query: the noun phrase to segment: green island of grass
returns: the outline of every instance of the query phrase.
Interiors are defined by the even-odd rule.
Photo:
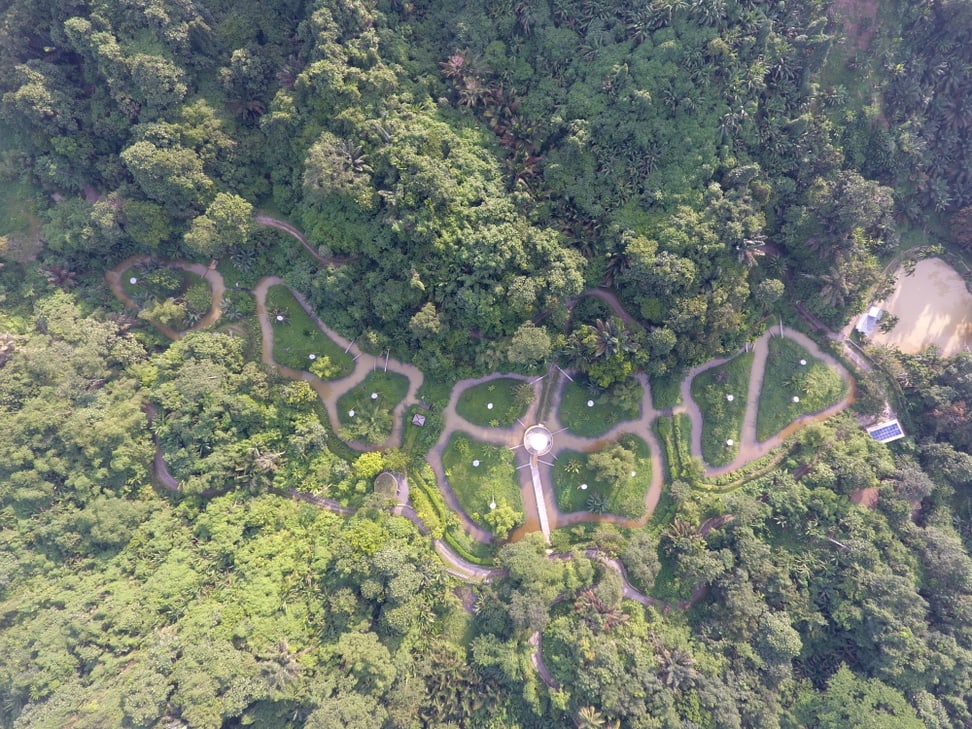
[[[554,479],[558,510],[567,513],[581,511],[591,511],[595,513],[608,513],[631,518],[639,518],[645,514],[645,496],[650,485],[652,476],[652,465],[647,444],[636,436],[628,434],[621,437],[616,444],[609,445],[599,453],[611,452],[617,445],[634,456],[630,462],[624,460],[626,454],[618,453],[621,458],[613,458],[609,464],[599,463],[598,453],[588,453],[567,450],[559,453],[554,470]],[[610,475],[612,468],[615,473]]]
[[[490,380],[467,389],[460,395],[456,405],[456,411],[463,418],[472,424],[484,427],[509,427],[523,416],[533,398],[533,389],[526,381],[505,377]]]
[[[753,352],[741,354],[723,365],[702,372],[693,380],[691,388],[692,396],[702,412],[702,455],[705,462],[716,467],[731,463],[738,453],[743,421],[745,417],[750,373],[754,357]]]
[[[630,379],[596,395],[591,393],[577,382],[566,381],[560,405],[559,416],[561,422],[570,432],[583,437],[600,437],[622,422],[637,419],[640,414],[640,405],[644,389],[636,379]]]
[[[487,529],[492,528],[487,518],[492,503],[500,504],[504,503],[520,516],[518,521],[522,521],[523,505],[512,453],[507,447],[480,442],[463,433],[456,433],[451,437],[442,457],[443,465],[447,479],[463,510],[473,521]]]
[[[408,389],[408,380],[405,376],[395,372],[385,372],[378,370],[367,375],[363,381],[340,397],[337,403],[339,421],[348,440],[359,440],[372,444],[380,443],[388,438],[392,430],[392,411],[405,396]]]
[[[353,358],[325,334],[309,316],[285,286],[276,285],[267,290],[266,305],[273,330],[273,357],[276,362],[292,369],[310,371],[324,379],[338,379],[347,375],[353,370]]]
[[[760,442],[765,441],[802,415],[816,413],[838,402],[846,393],[846,385],[839,375],[818,359],[813,358],[805,348],[788,338],[774,337],[769,340],[769,352],[759,399],[757,418],[757,437]]]

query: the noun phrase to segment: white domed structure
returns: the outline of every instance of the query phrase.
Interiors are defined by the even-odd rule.
[[[524,448],[532,455],[540,456],[544,455],[550,451],[552,446],[552,434],[544,425],[534,425],[526,430],[523,441]]]

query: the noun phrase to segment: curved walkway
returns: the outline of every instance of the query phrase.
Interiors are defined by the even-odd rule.
[[[160,323],[150,322],[158,331],[171,340],[181,339],[187,331],[207,328],[217,321],[221,314],[221,304],[225,289],[224,281],[220,273],[201,264],[156,259],[160,266],[185,270],[202,278],[209,284],[211,292],[211,304],[209,312],[196,324],[184,331],[178,331]],[[137,264],[153,260],[152,256],[147,255],[131,256],[105,272],[105,279],[112,293],[130,309],[140,309],[139,305],[126,294],[121,278],[122,274]]]
[[[322,256],[317,250],[299,230],[288,222],[278,219],[263,213],[257,212],[254,216],[254,223],[266,227],[271,227],[283,231],[298,241],[317,262],[323,265],[342,265],[354,259],[350,257],[330,257]]]
[[[462,418],[456,410],[459,398],[466,390],[491,381],[506,378],[529,382],[536,379],[517,374],[495,373],[487,376],[459,381],[452,389],[448,403],[442,412],[444,427],[439,438],[426,457],[434,473],[441,492],[447,504],[459,517],[465,531],[478,541],[489,544],[494,540],[492,533],[475,523],[463,509],[449,484],[442,461],[443,454],[453,434],[460,432],[487,443],[504,446],[516,451],[516,464],[518,468],[528,463],[522,450],[517,448],[522,441],[525,425],[517,424],[506,428],[477,426]],[[532,497],[532,485],[528,494],[524,487],[522,469],[517,471],[520,478],[526,524],[539,526],[538,502]],[[540,391],[540,382],[533,382],[534,398],[521,419],[523,423],[532,423],[536,420]]]
[[[405,396],[392,410],[392,431],[388,438],[378,447],[383,450],[400,446],[403,429],[403,415],[408,406],[418,403],[417,392],[424,380],[424,374],[413,365],[400,362],[394,359],[378,357],[363,352],[353,343],[324,324],[304,297],[292,289],[280,277],[265,277],[258,282],[252,291],[256,301],[256,310],[261,332],[262,359],[264,363],[275,367],[286,377],[307,382],[317,393],[325,406],[333,433],[339,433],[341,428],[337,405],[339,398],[364,380],[368,374],[379,368],[404,375],[408,379],[409,385]],[[266,297],[269,290],[274,285],[286,286],[302,308],[321,331],[354,357],[355,367],[351,374],[338,380],[325,381],[309,372],[293,370],[276,362],[273,358],[273,331],[266,305]],[[360,443],[349,443],[356,450],[370,450],[368,445]]]
[[[619,423],[598,438],[587,438],[568,433],[558,417],[566,382],[559,378],[544,412],[539,412],[543,378],[533,379],[522,375],[496,373],[483,377],[460,381],[453,388],[443,414],[443,431],[427,456],[444,498],[471,537],[483,543],[492,543],[494,535],[471,520],[462,508],[443,469],[442,456],[453,433],[463,432],[475,439],[513,449],[520,481],[525,520],[512,537],[538,530],[544,521],[556,528],[584,522],[608,522],[627,527],[644,526],[655,510],[665,481],[662,448],[651,427],[658,416],[685,413],[692,423],[691,456],[701,458],[702,412],[691,396],[691,383],[698,374],[733,359],[729,357],[712,360],[690,370],[681,384],[682,403],[667,411],[654,409],[649,382],[643,374],[636,377],[644,389],[639,418]],[[557,508],[552,464],[562,450],[596,451],[625,434],[635,435],[647,443],[652,463],[652,477],[645,495],[644,515],[637,519],[585,511],[563,513]],[[262,360],[288,378],[307,382],[318,394],[327,411],[332,431],[340,433],[337,400],[379,367],[404,375],[410,382],[405,397],[394,407],[392,433],[378,448],[387,449],[401,445],[404,410],[414,403],[425,375],[414,365],[367,354],[322,322],[304,297],[288,287],[296,300],[321,331],[354,357],[355,367],[351,374],[339,380],[325,381],[308,372],[292,370],[273,361],[273,329],[265,304],[270,286],[287,285],[279,276],[262,278],[253,289],[261,332]],[[854,381],[842,365],[807,336],[786,326],[779,333],[792,339],[837,372],[848,386],[848,394],[838,403],[818,413],[803,416],[766,441],[756,440],[756,420],[770,337],[777,333],[775,328],[757,339],[738,454],[726,467],[704,467],[704,475],[715,478],[735,470],[777,448],[797,429],[831,417],[854,401]],[[476,426],[461,417],[455,407],[465,390],[500,377],[532,382],[535,397],[518,425],[505,428]],[[213,289],[211,310],[193,329],[205,328],[218,320],[225,286],[221,274],[202,265],[167,260],[162,265],[178,267],[204,277]],[[542,421],[555,435],[552,451],[532,467],[527,453],[520,447],[526,427]],[[298,230],[285,222],[257,212],[255,223],[279,229],[295,238],[323,265],[343,264],[347,259],[322,257]],[[150,256],[130,257],[105,273],[113,293],[129,307],[138,307],[124,292],[120,274]],[[639,326],[611,291],[591,288],[581,296],[593,296],[607,303],[629,326]],[[156,470],[167,489],[174,487],[174,481],[157,457]],[[485,578],[489,571],[467,563],[463,575]],[[154,325],[166,336],[175,340],[184,334],[160,325]],[[366,443],[350,443],[355,450],[368,450]],[[540,488],[536,488],[531,472],[539,476]]]
[[[685,412],[692,424],[691,456],[701,458],[702,412],[691,396],[691,383],[699,373],[727,362],[731,357],[712,360],[689,371],[681,386],[682,404],[662,413],[654,408],[647,376],[637,375],[643,390],[640,418],[620,423],[599,438],[585,438],[568,433],[559,420],[559,411],[566,383],[559,379],[546,413],[539,412],[542,378],[532,380],[519,374],[495,374],[456,383],[443,413],[444,429],[427,457],[445,499],[474,540],[491,543],[494,535],[471,521],[448,484],[441,457],[454,432],[463,432],[479,440],[515,450],[526,522],[517,532],[534,531],[541,525],[540,510],[557,527],[588,521],[610,522],[625,526],[644,526],[658,504],[664,480],[662,450],[651,426],[659,416]],[[562,450],[595,451],[624,434],[635,434],[647,443],[652,461],[652,478],[645,497],[645,515],[638,519],[586,512],[561,513],[556,506],[552,462]],[[336,401],[380,366],[404,375],[410,383],[406,395],[393,411],[393,431],[381,448],[391,448],[401,443],[404,410],[415,401],[425,375],[417,368],[390,358],[382,359],[366,353],[323,323],[303,296],[290,288],[291,293],[320,330],[354,356],[355,370],[343,379],[327,382],[307,372],[293,370],[276,363],[273,358],[273,330],[265,303],[270,286],[287,284],[276,276],[261,279],[253,289],[261,332],[262,360],[290,378],[309,382],[324,403],[334,433],[340,431]],[[760,443],[756,437],[756,418],[772,330],[756,340],[739,452],[733,462],[721,468],[705,467],[705,476],[723,475],[769,453],[799,428],[828,418],[847,407],[854,399],[854,380],[844,367],[803,333],[781,325],[779,334],[791,338],[838,373],[847,385],[848,394],[839,402],[822,411],[799,418],[781,432]],[[468,388],[503,377],[532,382],[535,397],[518,425],[504,428],[479,427],[463,419],[455,409],[459,398]],[[673,606],[634,589],[621,563],[597,550],[587,550],[584,554],[620,574],[623,598],[667,611],[676,608],[683,610],[697,603],[707,591],[704,585],[695,589],[689,598]],[[479,566],[459,557],[443,540],[433,539],[433,546],[451,575],[469,582],[485,582],[503,573],[502,569]],[[219,319],[225,286],[221,274],[200,264],[166,260],[163,265],[177,267],[203,277],[210,284],[212,296],[211,310],[193,329],[207,328]],[[529,455],[520,447],[526,427],[542,421],[555,433],[554,447],[544,460],[535,459],[531,469]],[[320,264],[337,265],[348,260],[321,256],[298,230],[288,223],[257,212],[255,223],[279,229],[297,239]],[[130,308],[139,308],[125,293],[120,274],[150,256],[136,256],[121,262],[104,275],[113,293]],[[333,500],[293,489],[274,492],[348,517],[356,511]],[[155,483],[171,491],[180,491],[180,485],[168,470],[161,447],[157,441],[154,462]],[[559,686],[542,659],[542,636],[535,632],[529,640],[533,646],[532,661],[545,685],[555,689]],[[428,529],[408,502],[408,488],[403,488],[391,512],[410,520],[425,535]],[[583,293],[604,301],[630,326],[641,326],[626,312],[613,292],[595,289]],[[702,536],[732,519],[731,514],[705,521],[698,531]],[[184,333],[154,324],[169,339],[179,339]],[[542,495],[534,496],[535,476],[542,482]],[[150,403],[145,410],[150,420],[156,415]],[[361,451],[363,444],[350,444]]]

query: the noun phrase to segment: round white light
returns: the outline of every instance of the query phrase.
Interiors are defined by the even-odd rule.
[[[589,407],[593,407],[594,405],[594,401],[592,400],[588,400],[587,402],[587,406]]]
[[[481,462],[477,459],[475,460],[473,460],[472,463],[473,467],[479,467],[480,463]]]
[[[313,354],[309,354],[309,359],[313,361],[314,360],[316,360],[316,356],[318,355],[311,353]]]
[[[488,405],[486,406],[488,410],[492,410],[494,406],[491,402],[486,404]]]
[[[136,277],[132,277],[128,280],[131,282],[129,283],[133,285],[137,284],[138,280]]]
[[[807,364],[807,360],[805,359],[801,359],[800,361],[800,365],[803,366],[804,366]]]
[[[283,315],[279,314],[277,316],[276,314],[276,319],[279,323],[280,322],[284,321],[285,317]]]
[[[544,452],[549,445],[550,440],[547,434],[542,431],[532,431],[527,437],[527,442],[531,450],[538,452]]]
[[[632,478],[636,476],[636,471],[632,470],[630,473],[630,477],[632,477]]]
[[[376,400],[378,398],[378,394],[377,392],[373,392],[370,396],[372,400]]]
[[[354,417],[355,415],[355,411],[352,409],[348,411],[348,416],[350,417]]]
[[[726,396],[726,400],[729,402],[733,402],[734,400],[734,395],[731,394],[727,394]]]
[[[587,483],[583,483],[579,485],[580,490],[587,490],[588,486],[588,484]]]
[[[793,396],[792,400],[794,404],[795,403],[799,403],[800,402],[800,398],[797,396]]]
[[[491,510],[496,510],[494,509],[498,506],[497,505],[494,499],[493,501],[490,502],[489,506]]]
[[[726,440],[726,445],[731,447],[732,446],[734,445],[734,440],[730,438]]]

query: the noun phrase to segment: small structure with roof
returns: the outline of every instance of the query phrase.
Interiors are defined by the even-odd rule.
[[[870,336],[877,324],[884,315],[884,311],[876,305],[872,305],[866,313],[862,315],[856,326],[856,331],[865,336]]]
[[[426,422],[426,416],[420,413],[415,413],[411,419],[412,424],[420,427],[424,426]]]
[[[866,432],[875,440],[882,443],[890,442],[906,436],[897,419],[882,422],[867,428]]]

